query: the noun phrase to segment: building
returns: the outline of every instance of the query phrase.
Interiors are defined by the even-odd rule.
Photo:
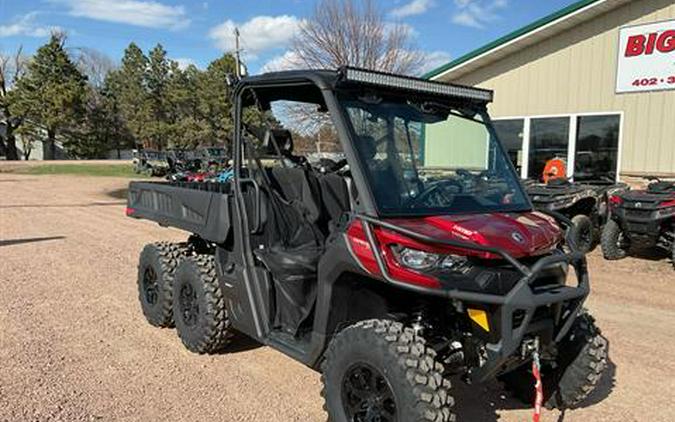
[[[429,73],[426,77],[433,80],[477,86],[495,91],[495,100],[490,106],[490,112],[502,141],[522,176],[539,178],[547,161],[553,158],[565,159],[567,175],[579,179],[602,176],[675,176],[675,0],[582,0],[463,56]]]

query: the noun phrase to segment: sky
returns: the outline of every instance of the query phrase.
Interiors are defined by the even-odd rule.
[[[251,73],[284,65],[293,36],[302,21],[312,15],[317,0],[12,0],[0,0],[0,53],[12,53],[20,46],[29,54],[45,43],[54,28],[68,33],[68,47],[73,48],[84,47],[98,50],[118,62],[126,46],[133,41],[146,51],[158,43],[162,44],[170,57],[183,65],[192,64],[204,69],[208,63],[234,47],[233,29],[240,28],[245,60]],[[570,4],[577,0],[378,0],[387,20],[409,26],[416,46],[426,54],[425,68],[421,72],[430,70]]]

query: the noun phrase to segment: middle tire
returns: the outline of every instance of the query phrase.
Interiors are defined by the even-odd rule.
[[[572,236],[579,250],[584,253],[587,253],[593,250],[595,245],[595,229],[593,223],[589,217],[580,213],[572,218]]]
[[[178,335],[187,349],[198,354],[219,352],[229,343],[232,333],[223,296],[217,280],[214,258],[209,255],[197,255],[185,259],[179,264],[174,277],[173,292],[173,314]]]
[[[431,421],[440,422],[455,421],[455,416],[451,411],[454,401],[450,393],[451,384],[443,375],[443,366],[435,360],[436,353],[410,328],[405,327],[400,323],[388,320],[366,320],[353,325],[340,332],[329,345],[322,370],[324,408],[328,413],[330,422],[378,420],[389,421]]]

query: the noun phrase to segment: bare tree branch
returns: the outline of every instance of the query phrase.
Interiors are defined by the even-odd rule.
[[[415,47],[409,27],[398,23],[387,22],[382,11],[377,6],[374,0],[321,0],[317,5],[311,17],[301,22],[298,33],[293,41],[291,51],[294,60],[293,67],[333,69],[346,65],[387,72],[403,74],[414,74],[419,72],[425,57],[423,53]],[[312,107],[293,105],[284,112],[296,131],[306,134],[315,134],[326,128],[329,123],[326,119],[316,113]]]
[[[292,45],[292,49],[302,66],[310,68],[335,68],[346,65],[388,72],[406,74],[415,74],[420,68],[425,57],[414,45],[409,27],[398,23],[387,22],[373,0],[323,0],[318,3],[312,16],[302,22]]]

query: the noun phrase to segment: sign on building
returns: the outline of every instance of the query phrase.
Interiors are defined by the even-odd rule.
[[[622,28],[620,31],[616,91],[618,93],[641,92],[658,90],[675,89],[675,20]]]

